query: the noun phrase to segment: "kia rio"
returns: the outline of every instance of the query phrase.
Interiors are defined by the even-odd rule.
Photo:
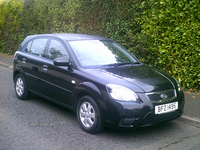
[[[181,116],[183,112],[184,104],[184,95],[179,83],[176,79],[165,73],[143,64],[132,54],[117,43],[107,38],[96,36],[76,34],[46,34],[42,35],[36,35],[28,36],[22,43],[19,49],[14,55],[13,70],[13,78],[17,97],[22,100],[28,99],[31,93],[36,94],[51,101],[63,106],[76,112],[78,121],[83,130],[89,133],[96,133],[102,130],[103,126],[108,126],[115,127],[136,129],[138,127],[147,126],[166,121],[172,120]]]

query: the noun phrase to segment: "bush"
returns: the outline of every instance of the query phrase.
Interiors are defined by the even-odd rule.
[[[141,9],[139,7],[141,0],[119,0],[115,1],[107,0],[83,0],[85,1],[81,1],[81,6],[79,10],[77,15],[79,19],[80,24],[79,28],[79,32],[82,33],[93,34],[98,35],[105,36],[114,40],[118,42],[132,52],[139,53],[138,49],[140,48],[137,37],[137,34],[140,33],[140,27],[135,19],[135,18],[139,17],[141,13]]]
[[[200,90],[200,39],[199,41],[200,33],[200,4],[198,0],[150,0],[148,1],[144,1],[141,6],[141,9],[143,9],[143,13],[142,17],[138,19],[140,21],[142,29],[141,31],[140,38],[149,36],[151,40],[146,40],[145,43],[148,43],[149,47],[145,47],[148,54],[150,59],[146,61],[153,66],[166,71],[172,75],[179,79],[183,87],[195,90]]]
[[[0,6],[0,52],[3,53],[13,54],[17,49],[19,45],[26,36],[31,34],[60,33],[81,33],[98,35],[110,38],[118,42],[138,57],[141,61],[150,66],[152,66],[165,71],[178,78],[184,88],[192,89],[197,91],[200,90],[200,44],[199,40],[200,34],[200,2],[196,0],[115,0],[34,0],[6,0]]]
[[[26,30],[27,34],[36,34],[53,33],[57,32],[58,33],[62,33],[64,32],[71,33],[76,31],[77,20],[76,17],[76,12],[79,6],[79,4],[78,0],[26,0],[24,4],[25,10],[23,14],[23,20],[22,25],[23,23],[23,28]]]
[[[13,53],[16,49],[16,48],[23,39],[20,35],[21,31],[21,25],[20,18],[21,14],[23,11],[23,1],[21,0],[6,0],[8,1],[4,1],[0,6],[0,52],[3,53],[13,54]]]

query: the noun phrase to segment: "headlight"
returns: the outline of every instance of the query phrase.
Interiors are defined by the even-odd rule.
[[[138,97],[135,92],[134,92],[128,88],[126,88],[126,87],[114,84],[108,84],[106,85],[107,91],[112,98],[117,100],[126,101],[135,101],[139,98]]]
[[[177,84],[178,90],[179,91],[181,91],[181,86],[178,80],[174,77],[173,77],[175,80]]]

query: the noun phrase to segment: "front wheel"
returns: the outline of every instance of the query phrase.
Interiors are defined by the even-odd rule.
[[[94,134],[100,132],[102,128],[101,117],[99,109],[95,101],[89,96],[83,96],[80,100],[77,107],[77,117],[80,124],[83,130],[89,133]]]
[[[15,78],[15,90],[16,94],[19,99],[23,100],[27,99],[30,95],[30,93],[27,88],[26,82],[23,76],[24,75],[18,74]]]

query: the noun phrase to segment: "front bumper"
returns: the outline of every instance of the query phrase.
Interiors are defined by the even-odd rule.
[[[177,118],[181,116],[182,114],[180,110],[178,110],[176,111],[164,114],[155,115],[155,113],[154,112],[150,112],[145,115],[144,117],[142,116],[137,118],[135,117],[125,117],[121,119],[118,125],[120,127],[130,127],[135,128],[139,126],[141,127],[154,125],[155,124],[160,123],[166,121],[172,120]]]
[[[106,124],[108,123],[116,127],[123,127],[134,128],[153,125],[158,123],[175,119],[179,117],[183,114],[184,105],[185,103],[184,96],[183,92],[179,92],[176,98],[172,100],[170,100],[164,103],[152,103],[147,97],[144,93],[137,93],[141,100],[141,102],[140,103],[136,102],[126,102],[110,100],[108,104],[108,108],[107,113],[110,117],[105,120]],[[174,111],[168,113],[160,114],[155,114],[155,106],[169,103],[173,103],[171,102],[178,102],[178,109]]]

